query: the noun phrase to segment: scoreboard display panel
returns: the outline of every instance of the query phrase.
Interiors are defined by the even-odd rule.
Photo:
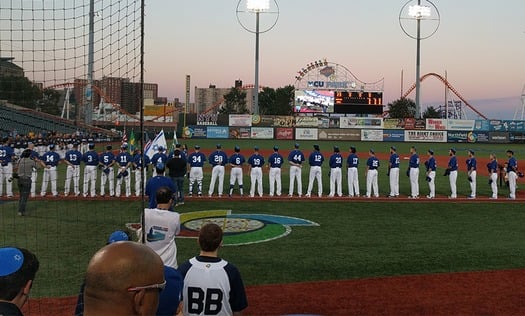
[[[383,113],[383,105],[382,92],[371,92],[349,91],[336,91],[334,97],[334,113],[364,114],[379,114]]]

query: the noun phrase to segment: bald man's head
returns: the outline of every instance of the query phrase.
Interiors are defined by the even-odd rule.
[[[99,250],[91,259],[87,268],[85,292],[85,315],[110,314],[126,313],[136,315],[147,314],[152,311],[155,313],[158,303],[158,289],[146,289],[129,291],[130,288],[141,287],[164,283],[164,273],[162,260],[155,252],[145,245],[133,242],[117,242],[108,245]]]

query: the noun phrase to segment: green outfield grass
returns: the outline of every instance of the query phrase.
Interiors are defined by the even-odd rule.
[[[304,198],[291,201],[251,200],[239,202],[225,197],[219,201],[193,198],[176,210],[182,213],[205,210],[230,209],[235,213],[248,214],[256,213],[292,216],[320,223],[319,227],[294,227],[291,234],[283,238],[259,244],[223,248],[220,255],[239,266],[247,285],[429,273],[518,268],[525,268],[525,230],[521,227],[525,219],[525,206],[516,203],[442,202],[423,199],[415,201],[380,202],[362,199],[353,199],[316,201]],[[40,257],[41,267],[32,294],[39,297],[76,295],[89,259],[97,249],[104,245],[109,234],[114,230],[124,228],[125,223],[138,222],[143,204],[139,201],[131,201],[112,199],[92,201],[82,199],[66,200],[59,198],[52,200],[31,200],[28,209],[30,216],[17,217],[17,201],[0,201],[0,245],[19,245],[33,250]],[[195,240],[178,238],[178,261],[182,262],[199,252]],[[222,145],[229,153],[235,144],[239,144],[248,156],[255,141],[227,141]],[[361,153],[371,147],[387,153],[390,143],[355,143]],[[283,156],[293,145],[293,141],[281,142],[265,141],[256,143],[259,147],[271,149],[276,142],[283,150]],[[477,147],[478,157],[492,151],[499,152],[501,157],[508,146],[494,145]],[[190,140],[187,145],[200,144],[207,155],[218,141]],[[439,175],[437,181],[437,192],[441,195],[448,194],[448,179]],[[463,173],[458,180],[458,195],[467,195],[470,189]],[[419,144],[420,148],[432,147],[439,154],[445,154],[450,144]],[[380,193],[386,196],[388,185],[385,168],[380,171]],[[333,144],[345,149],[350,143],[325,142],[320,144],[322,150],[330,151]],[[408,179],[401,174],[401,195],[408,195],[409,189]],[[488,185],[479,179],[478,194],[488,196]],[[288,182],[287,165],[283,170],[283,194],[287,194]],[[63,193],[64,165],[59,168],[59,192]],[[324,166],[323,180],[326,196],[328,188],[328,167]],[[424,178],[420,176],[421,194],[426,194],[428,189]],[[409,144],[396,144],[399,152],[408,152]],[[361,190],[364,194],[364,167],[360,167]],[[300,142],[303,150],[309,153],[312,142]],[[205,168],[205,193],[210,179],[209,168]],[[303,193],[307,184],[307,167],[303,172]],[[245,189],[249,190],[249,177],[245,174]],[[265,174],[265,195],[268,191],[268,178]],[[456,148],[468,148],[468,144],[456,144]],[[502,187],[502,196],[508,191]]]

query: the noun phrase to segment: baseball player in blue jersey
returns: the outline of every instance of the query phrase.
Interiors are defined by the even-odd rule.
[[[3,144],[0,148],[0,198],[3,193],[3,183],[5,182],[6,189],[6,193],[7,197],[13,197],[12,182],[13,166],[12,162],[14,157],[14,151],[9,145],[9,138],[4,136],[3,140]]]
[[[274,194],[280,197],[282,192],[281,175],[281,169],[283,162],[284,164],[284,159],[282,155],[278,153],[279,147],[277,146],[273,146],[274,153],[268,158],[269,174],[269,194],[271,198]]]
[[[31,178],[31,183],[30,196],[35,198],[36,194],[36,187],[38,174],[37,169],[33,169],[32,171]],[[35,146],[34,143],[30,142],[28,144],[28,149],[32,150],[31,151],[30,157],[31,159],[36,161],[40,161],[40,158],[36,150],[34,150]]]
[[[223,187],[225,171],[225,166],[228,161],[228,158],[226,154],[222,149],[221,144],[217,144],[216,149],[209,157],[209,162],[212,166],[212,172],[211,179],[209,187],[208,195],[210,198],[213,194],[215,185],[218,179],[218,196],[221,197],[223,193]]]
[[[429,193],[426,198],[433,199],[435,196],[435,182],[436,170],[437,166],[436,161],[434,157],[434,152],[431,148],[428,151],[428,159],[425,163],[426,171],[426,180],[428,183],[429,189]]]
[[[254,153],[248,158],[248,163],[250,167],[250,177],[251,181],[250,192],[250,197],[255,197],[255,190],[257,184],[257,192],[260,197],[264,196],[263,195],[262,174],[262,167],[264,166],[265,160],[263,156],[259,152],[259,147],[255,145],[254,149]]]
[[[95,189],[97,177],[97,168],[99,164],[99,156],[94,149],[95,145],[92,143],[88,143],[88,150],[83,155],[82,159],[85,165],[84,169],[83,192],[83,196],[87,198],[89,190],[91,197],[96,197],[96,189]]]
[[[489,176],[489,180],[488,182],[492,190],[491,199],[497,199],[498,195],[498,187],[497,183],[498,177],[498,164],[495,153],[491,153],[489,156],[490,161],[487,165],[488,172]]]
[[[360,193],[359,186],[359,178],[358,171],[359,159],[356,153],[356,148],[352,145],[349,150],[350,154],[347,158],[347,165],[348,183],[349,197],[359,197]]]
[[[197,182],[197,193],[199,197],[202,196],[203,174],[203,166],[206,161],[206,157],[200,150],[200,146],[195,144],[194,148],[194,152],[189,155],[187,160],[189,167],[189,191],[188,195],[192,197],[195,182]]]
[[[372,148],[369,151],[369,156],[371,156],[367,159],[366,170],[366,177],[367,187],[366,198],[370,198],[373,193],[375,197],[379,197],[378,180],[378,169],[380,165],[379,159],[375,156],[375,152]]]
[[[143,155],[141,149],[137,148],[134,152],[132,159],[132,169],[134,169],[135,183],[135,194],[138,198],[141,194],[143,185],[145,187],[147,179],[147,172],[148,166],[150,162],[149,156]]]
[[[516,187],[517,173],[518,167],[516,158],[514,156],[514,152],[511,150],[507,150],[506,153],[508,158],[507,169],[507,173],[509,184],[509,196],[508,198],[513,200],[516,199]]]
[[[411,191],[411,195],[408,197],[414,199],[418,199],[419,197],[419,168],[420,160],[415,145],[410,148],[409,169],[409,175]]]
[[[314,151],[310,154],[309,159],[310,168],[308,188],[307,189],[306,197],[311,197],[311,193],[313,188],[314,181],[317,181],[318,187],[318,197],[322,197],[323,188],[322,185],[322,169],[321,167],[324,161],[324,157],[320,151],[319,145],[315,144],[314,146]]]
[[[243,171],[242,167],[245,162],[245,158],[240,152],[240,147],[236,145],[234,149],[235,153],[229,158],[229,163],[231,167],[230,178],[230,182],[229,195],[231,198],[233,191],[236,181],[239,185],[240,196],[243,196]]]
[[[390,193],[388,197],[399,197],[399,175],[400,159],[395,146],[390,146],[390,154],[388,168],[388,172],[390,188]]]
[[[334,153],[330,156],[329,160],[330,172],[330,190],[329,197],[334,197],[336,193],[340,198],[342,195],[342,172],[343,158],[340,153],[340,150],[338,146],[334,146]]]
[[[49,181],[51,184],[51,191],[53,196],[56,197],[58,196],[57,185],[57,167],[61,159],[58,153],[55,152],[55,145],[50,143],[49,147],[49,151],[42,155],[42,160],[45,165],[43,176],[42,186],[41,191],[41,195],[43,198],[46,194],[48,183]]]
[[[150,161],[153,166],[155,166],[159,163],[161,163],[165,165],[167,163],[168,157],[165,152],[166,149],[162,146],[158,146],[157,149],[158,151],[151,157],[151,161]],[[156,170],[157,169],[153,168],[153,172],[152,176],[156,176]]]
[[[299,144],[295,142],[294,146],[294,150],[291,151],[288,156],[288,160],[290,165],[290,174],[289,197],[293,196],[295,182],[297,182],[297,192],[299,197],[303,196],[302,195],[302,165],[305,160],[305,156],[299,149]]]
[[[120,197],[121,193],[122,182],[125,182],[126,197],[131,197],[131,177],[129,168],[131,167],[132,163],[132,156],[128,152],[128,145],[125,143],[121,145],[120,151],[115,158],[116,163],[118,167],[117,174],[117,181],[116,185],[115,192],[116,197]]]
[[[66,172],[66,176],[64,188],[64,196],[68,196],[70,192],[71,181],[73,181],[73,189],[75,196],[80,196],[80,189],[79,185],[80,177],[80,164],[82,160],[82,155],[78,149],[78,144],[74,143],[72,149],[68,150],[65,154],[64,162],[67,164]]]
[[[451,192],[451,194],[449,198],[453,199],[457,198],[457,188],[456,184],[458,172],[458,168],[457,157],[455,156],[456,152],[457,151],[453,148],[449,149],[449,154],[450,158],[447,166],[447,170],[445,174],[447,174],[448,173]]]
[[[468,180],[470,184],[471,192],[471,193],[467,198],[471,199],[475,199],[476,197],[476,187],[477,167],[477,163],[476,159],[474,155],[475,154],[473,150],[469,150],[467,151],[468,155],[468,159],[466,161]]]
[[[221,227],[214,223],[208,223],[200,228],[198,240],[200,247],[200,252],[198,256],[194,257],[180,265],[178,269],[184,278],[183,287],[183,315],[239,315],[248,306],[247,299],[242,279],[239,270],[233,265],[218,256],[218,251],[222,244],[223,233]]]
[[[112,151],[112,145],[106,145],[106,151],[101,154],[99,159],[99,163],[102,169],[100,187],[100,194],[102,197],[105,196],[105,188],[107,181],[109,184],[109,188],[110,196],[112,197],[115,195],[114,190],[115,187],[114,182],[114,171],[113,167],[115,163],[115,156]]]

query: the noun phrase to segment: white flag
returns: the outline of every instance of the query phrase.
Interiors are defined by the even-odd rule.
[[[156,136],[149,146],[145,149],[145,153],[150,159],[152,158],[154,154],[158,152],[158,148],[161,146],[165,149],[167,148],[167,144],[163,130],[161,130]]]

